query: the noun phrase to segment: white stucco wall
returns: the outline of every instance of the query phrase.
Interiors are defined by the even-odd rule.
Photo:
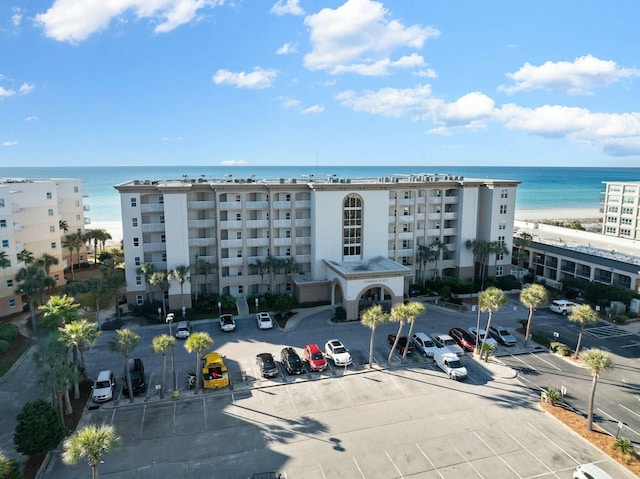
[[[167,270],[170,271],[179,266],[190,264],[189,257],[189,243],[187,221],[187,192],[170,193],[165,191],[164,198],[165,232],[167,249],[166,253],[167,257]],[[180,285],[175,281],[171,281],[169,295],[180,295]],[[190,282],[186,281],[183,286],[183,292],[185,296],[190,295]]]

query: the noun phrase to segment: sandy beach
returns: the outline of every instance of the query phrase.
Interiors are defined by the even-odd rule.
[[[522,221],[560,220],[576,220],[595,219],[599,221],[603,218],[599,208],[554,208],[552,209],[522,210],[515,210],[515,220]]]
[[[122,223],[117,221],[113,221],[111,222],[93,222],[86,226],[86,229],[103,229],[107,231],[113,238],[107,242],[107,246],[114,246],[119,245],[123,238]]]

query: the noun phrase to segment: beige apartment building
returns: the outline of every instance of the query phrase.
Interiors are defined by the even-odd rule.
[[[612,236],[635,240],[640,240],[640,181],[633,182],[603,182],[605,185],[605,189],[602,193],[604,196],[601,201],[603,214],[603,219],[602,234]]]
[[[373,178],[314,177],[261,179],[249,178],[185,178],[174,180],[133,180],[114,186],[120,192],[128,303],[141,305],[150,298],[160,300],[163,293],[168,300],[170,308],[191,307],[191,298],[197,294],[221,293],[239,298],[271,292],[293,295],[301,302],[326,301],[345,308],[349,319],[355,319],[365,305],[380,301],[389,305],[402,301],[421,266],[416,260],[418,248],[438,240],[447,246],[448,252],[426,267],[427,277],[437,274],[472,279],[474,272],[474,253],[464,246],[467,240],[501,241],[511,251],[517,181],[475,179],[436,173]],[[190,266],[190,279],[181,286],[174,280],[164,293],[152,287],[139,270],[146,262],[166,272],[180,266]],[[508,274],[510,256],[490,258],[490,274]],[[273,258],[281,260],[282,267],[271,271],[263,266]],[[203,262],[208,265],[205,273],[194,266]]]
[[[15,278],[18,271],[26,265],[17,258],[22,249],[31,252],[35,260],[46,254],[56,257],[59,263],[51,267],[50,274],[59,286],[64,284],[64,270],[70,263],[69,253],[61,246],[65,234],[74,233],[84,234],[86,221],[85,212],[88,208],[84,205],[81,179],[56,178],[50,179],[22,179],[0,178],[0,246],[9,262],[8,266],[0,270],[0,317],[23,311],[23,302],[21,296],[15,294],[16,285]],[[68,232],[60,230],[61,221],[68,226]],[[81,252],[83,261],[87,253]]]

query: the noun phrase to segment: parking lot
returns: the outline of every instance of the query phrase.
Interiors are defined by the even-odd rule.
[[[136,478],[174,477],[179,478],[246,478],[258,472],[278,471],[286,478],[385,478],[408,477],[435,478],[570,478],[576,464],[598,461],[615,478],[633,477],[536,407],[529,392],[516,381],[496,374],[469,357],[465,361],[470,377],[464,382],[451,381],[427,359],[412,354],[402,366],[397,355],[388,369],[385,361],[390,350],[385,336],[396,329],[395,325],[377,330],[374,352],[376,367],[368,369],[369,330],[357,324],[340,325],[327,331],[326,320],[309,321],[295,331],[256,331],[254,322],[239,322],[238,331],[224,334],[212,329],[216,349],[226,355],[232,383],[230,389],[202,391],[197,395],[186,389],[186,372],[195,368],[195,355],[188,355],[179,344],[176,351],[180,398],[159,400],[154,388],[161,365],[160,358],[147,350],[151,337],[162,332],[158,327],[139,328],[144,343],[135,353],[145,360],[149,385],[148,396],[137,397],[134,403],[120,399],[86,412],[82,423],[112,423],[122,438],[122,447],[106,457],[100,468],[101,477]],[[260,379],[255,366],[255,353],[270,352],[276,356],[282,347],[291,345],[300,350],[307,341],[316,341],[322,348],[325,340],[339,336],[351,350],[354,365],[291,377],[282,374],[274,380]],[[107,336],[89,354],[90,371],[108,365],[120,373],[124,359],[106,350]],[[43,477],[50,479],[87,477],[88,465],[63,466],[55,454]],[[417,323],[416,330],[426,330],[426,322]],[[247,371],[246,381],[242,381],[241,371]],[[214,328],[204,322],[198,328]]]

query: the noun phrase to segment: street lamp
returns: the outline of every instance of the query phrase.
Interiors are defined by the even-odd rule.
[[[256,311],[258,311],[259,307],[259,300],[257,296],[255,299],[255,303]]]
[[[172,336],[172,322],[174,318],[174,313],[169,313],[166,318],[166,321],[169,325],[169,335]]]
[[[182,317],[184,320],[186,313],[186,308],[183,304],[182,309]]]
[[[222,304],[220,301],[216,304],[218,305],[219,315],[221,315],[221,310]]]
[[[160,307],[159,306],[157,310],[159,316],[159,320],[161,323],[162,313],[162,308]]]

